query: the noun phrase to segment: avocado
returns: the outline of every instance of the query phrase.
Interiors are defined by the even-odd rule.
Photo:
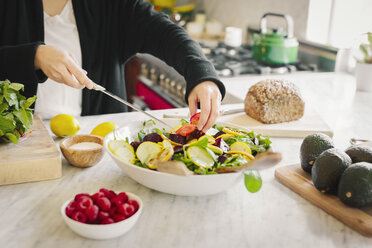
[[[338,187],[338,195],[341,201],[350,206],[355,207],[364,207],[372,204],[372,163],[364,162],[360,162],[351,165],[345,170],[340,179]]]
[[[316,133],[314,134],[308,135],[303,141],[301,145],[300,152],[301,166],[303,170],[311,174],[311,169],[315,160],[322,152],[326,150],[334,147],[334,145],[332,139],[328,136],[324,134],[320,133]]]
[[[317,158],[314,163],[312,167],[312,178],[314,185],[320,192],[325,193],[337,193],[337,189],[340,178],[346,168],[352,164],[351,158],[343,151],[339,149],[335,148],[331,148],[321,153]]]
[[[355,145],[346,149],[345,152],[349,155],[353,162],[354,163],[363,162],[367,162],[372,163],[372,148],[371,146],[361,145]]]

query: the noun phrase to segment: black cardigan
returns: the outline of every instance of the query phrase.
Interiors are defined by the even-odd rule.
[[[124,63],[137,53],[149,53],[161,59],[174,68],[184,77],[187,83],[186,100],[190,92],[198,83],[209,80],[215,82],[224,96],[225,88],[217,76],[213,66],[204,56],[198,44],[190,38],[182,28],[172,23],[166,15],[154,11],[152,5],[142,0],[72,0],[82,53],[82,67],[88,72],[88,76],[95,82],[121,97],[126,98],[124,78]],[[0,0],[0,80],[7,79],[25,84],[25,95],[29,97],[36,94],[37,84],[45,81],[46,77],[41,70],[34,70],[34,57],[37,47],[44,42],[43,10],[42,0]],[[99,92],[83,89],[83,98],[82,115],[100,114],[120,112],[128,110],[125,106]]]

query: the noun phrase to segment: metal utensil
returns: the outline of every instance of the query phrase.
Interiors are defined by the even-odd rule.
[[[269,152],[264,152],[259,154],[253,159],[249,161],[249,162],[240,166],[222,167],[217,168],[216,167],[215,172],[219,173],[227,173],[245,170],[262,170],[267,169],[274,166],[279,163],[282,159],[282,157],[280,153],[275,152],[271,152],[267,151]]]
[[[172,129],[173,127],[161,120],[151,114],[150,114],[135,106],[121,98],[106,90],[104,87],[97,84],[94,84],[93,90],[99,91],[111,97],[135,110],[144,114],[155,120]]]
[[[220,110],[219,115],[219,116],[232,114],[237,113],[239,113],[244,112],[244,108],[238,108],[234,109],[230,109]],[[163,114],[163,118],[190,118],[190,115],[187,115],[183,113],[181,113],[175,112],[177,113]]]

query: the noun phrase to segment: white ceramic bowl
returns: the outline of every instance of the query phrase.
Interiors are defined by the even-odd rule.
[[[87,238],[94,239],[108,239],[117,237],[122,235],[129,231],[135,224],[140,216],[142,212],[143,207],[143,203],[141,199],[136,195],[132,193],[126,192],[130,200],[135,200],[139,203],[139,208],[136,213],[127,219],[122,221],[110,224],[100,225],[102,224],[89,224],[81,223],[70,218],[66,215],[65,210],[67,206],[73,199],[68,200],[62,205],[61,210],[61,214],[63,218],[66,223],[73,231],[82,236]]]
[[[224,191],[231,187],[239,181],[242,180],[242,173],[240,172],[221,174],[181,176],[155,171],[124,162],[115,156],[108,148],[108,142],[114,139],[114,133],[110,133],[105,137],[104,146],[108,153],[119,167],[130,177],[139,183],[149,188],[162,192],[176,195],[189,196],[198,196],[216,194]],[[138,132],[142,129],[142,122],[138,121],[129,122],[115,131],[116,138],[125,140],[127,136],[131,142],[136,137]],[[172,126],[180,125],[180,121],[172,119],[163,119],[164,121]],[[217,122],[217,125],[224,126],[235,127],[241,130],[251,131],[228,123]],[[161,123],[157,123],[156,127],[161,128],[165,127]]]

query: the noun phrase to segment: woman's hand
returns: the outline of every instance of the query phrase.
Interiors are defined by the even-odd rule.
[[[86,76],[87,72],[80,67],[77,63],[72,54],[62,49],[47,45],[40,45],[36,50],[34,63],[35,65],[35,69],[41,69],[47,77],[57,82],[65,84],[74,88],[81,89],[85,87],[89,89],[93,89],[93,82]]]
[[[207,130],[212,127],[216,120],[218,116],[221,103],[221,95],[220,91],[218,87],[215,83],[210,81],[206,81],[199,84],[193,88],[188,98],[190,112],[191,116],[195,114],[197,110],[197,103],[200,102],[201,113],[197,128],[205,132]]]

